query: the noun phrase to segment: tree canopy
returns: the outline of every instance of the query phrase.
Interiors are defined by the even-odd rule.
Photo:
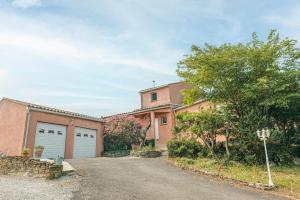
[[[188,104],[192,103],[200,98],[204,98],[218,104],[222,105],[224,109],[227,113],[226,116],[230,116],[230,124],[234,124],[237,134],[234,141],[239,141],[240,147],[251,149],[258,149],[259,142],[255,134],[256,130],[267,127],[273,129],[273,141],[279,144],[284,144],[287,148],[299,141],[300,107],[300,50],[297,45],[297,41],[287,38],[281,39],[277,31],[271,30],[268,36],[265,40],[260,40],[255,32],[252,35],[251,41],[247,43],[232,44],[228,43],[217,46],[215,45],[206,44],[202,47],[193,45],[191,49],[191,53],[178,63],[177,74],[193,86],[183,92],[184,98],[184,103]]]

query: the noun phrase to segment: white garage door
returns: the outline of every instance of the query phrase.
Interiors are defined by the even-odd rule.
[[[44,146],[44,150],[42,156],[42,158],[52,158],[56,159],[59,156],[64,157],[65,152],[66,134],[66,126],[54,124],[37,122],[36,132],[35,141],[35,146],[41,145]]]
[[[96,130],[84,128],[76,127],[74,133],[74,141],[73,158],[87,158],[96,157]]]

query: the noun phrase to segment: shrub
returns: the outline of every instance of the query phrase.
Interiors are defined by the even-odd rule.
[[[22,156],[27,157],[29,156],[31,149],[29,148],[23,148],[21,154]]]
[[[146,132],[138,122],[134,118],[130,118],[127,116],[116,116],[107,121],[105,125],[104,147],[104,151],[114,151],[127,150],[131,150],[131,146],[132,144],[139,145],[143,144],[145,138]]]
[[[256,145],[252,144],[235,145],[235,143],[231,148],[231,152],[230,159],[236,161],[250,165],[259,164],[265,164],[266,160],[265,159],[265,151],[262,142]],[[289,151],[289,149],[283,145],[279,143],[267,143],[267,146],[269,161],[274,163],[278,165],[288,165],[292,163],[293,161],[293,157]]]
[[[169,141],[167,145],[168,151],[170,157],[182,157],[191,158],[204,157],[208,155],[208,151],[207,148],[195,140],[185,139],[173,139]]]
[[[122,134],[117,135],[111,134],[109,134],[104,137],[104,151],[114,151],[127,150],[131,150],[131,140],[126,137]]]
[[[35,151],[43,151],[44,150],[44,146],[40,145],[36,146],[35,147]]]
[[[145,144],[143,145],[148,146],[149,146],[153,148],[155,147],[155,139],[147,139],[149,140],[145,140]]]

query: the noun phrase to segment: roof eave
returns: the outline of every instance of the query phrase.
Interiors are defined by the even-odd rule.
[[[177,107],[181,105],[171,104],[170,104],[168,105],[160,106],[147,108],[131,112],[131,114],[137,114],[141,113],[146,112],[157,110],[169,108],[174,109],[174,107]]]
[[[103,123],[105,122],[101,119],[90,117],[82,116],[78,116],[66,113],[57,112],[49,110],[42,109],[33,107],[32,108],[29,104],[28,108],[32,111],[42,112],[47,113],[58,115],[72,117],[74,118],[87,120]]]

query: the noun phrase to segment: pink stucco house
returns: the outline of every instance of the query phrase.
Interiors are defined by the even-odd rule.
[[[183,101],[182,90],[190,88],[189,84],[185,82],[178,82],[151,88],[140,91],[141,103],[141,108],[129,113],[130,116],[134,116],[136,118],[141,122],[143,126],[151,126],[147,133],[147,139],[155,139],[157,148],[165,148],[167,141],[172,138],[172,130],[176,123],[175,118],[176,113],[185,112],[196,112],[203,108],[208,108],[214,106],[210,102],[203,100],[196,101],[194,104],[187,106],[183,105]]]

